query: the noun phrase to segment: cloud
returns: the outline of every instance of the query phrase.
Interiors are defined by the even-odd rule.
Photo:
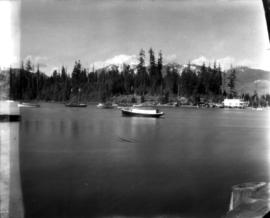
[[[52,75],[54,71],[59,72],[60,72],[60,67],[55,66],[53,67],[49,70],[49,71],[51,75]]]
[[[175,54],[170,54],[172,55],[168,55],[163,58],[165,63],[176,62],[177,58],[177,55]]]

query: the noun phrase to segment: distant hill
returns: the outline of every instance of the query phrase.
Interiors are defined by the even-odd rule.
[[[236,84],[236,88],[239,94],[246,93],[253,94],[255,89],[259,95],[270,93],[270,72],[259,69],[255,69],[244,66],[239,67],[235,67],[237,74]],[[130,59],[126,58],[123,63],[117,59],[118,63],[111,63],[114,61],[108,61],[106,65],[95,70],[99,73],[104,70],[105,72],[113,69],[117,69],[117,67],[120,72],[123,68],[124,64],[131,64],[130,68],[136,73],[136,67],[135,60],[132,55]],[[0,73],[0,98],[5,98],[8,92],[8,70],[2,70]],[[168,63],[164,64],[163,71],[163,76],[165,75],[168,68],[177,70],[179,76],[188,65],[182,65],[175,62],[171,62],[173,63]],[[201,66],[193,64],[191,64],[191,69],[196,71],[200,70]],[[16,73],[18,73],[20,69],[15,69]],[[229,70],[224,73],[228,74]]]
[[[263,94],[270,93],[270,72],[258,69],[255,69],[244,66],[239,67],[235,67],[237,74],[236,84],[236,88],[239,93],[246,93],[253,94],[255,89],[259,95]],[[96,71],[99,73],[104,70],[105,72],[112,69],[118,69],[120,72],[123,68],[123,64],[131,64],[130,67],[136,73],[136,60],[134,56],[117,56],[117,62],[112,61],[115,59],[110,59],[109,61],[103,62],[107,64],[100,64]],[[168,68],[177,70],[179,76],[187,66],[174,62],[164,64],[162,74],[165,75]],[[201,66],[196,64],[191,64],[191,69],[196,71],[200,71]],[[228,74],[229,70],[224,73]]]
[[[256,90],[259,95],[263,94],[270,93],[270,72],[258,69],[255,69],[247,67],[236,67],[237,77],[236,84],[236,88],[239,93],[248,93],[253,94],[255,90]]]

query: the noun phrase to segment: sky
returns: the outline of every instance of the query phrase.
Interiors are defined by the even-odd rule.
[[[121,55],[136,56],[141,48],[145,49],[146,54],[151,46],[157,55],[158,51],[162,50],[165,62],[174,61],[182,64],[190,62],[195,63],[207,62],[216,60],[227,66],[234,65],[245,65],[270,71],[270,49],[263,7],[261,0],[125,0],[22,0],[20,15],[20,51],[22,60],[30,59],[35,63],[40,65],[41,70],[49,74],[56,68],[64,65],[71,71],[75,61],[80,60],[83,66],[88,68],[95,64]]]
[[[20,60],[20,44],[21,46],[20,39],[20,2],[18,1],[9,1],[1,0],[0,3],[0,69],[9,67],[19,62]]]

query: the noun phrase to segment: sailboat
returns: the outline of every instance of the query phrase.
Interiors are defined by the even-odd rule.
[[[78,91],[79,93],[79,97],[77,94],[77,101],[75,102],[66,103],[65,106],[68,107],[87,107],[87,104],[83,103],[80,103],[80,96],[81,90],[79,87]],[[71,89],[71,91],[72,93],[73,89]]]

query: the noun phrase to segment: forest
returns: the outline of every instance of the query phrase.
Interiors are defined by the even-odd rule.
[[[163,56],[161,50],[156,60],[154,51],[151,47],[148,52],[149,60],[149,65],[146,66],[146,55],[143,49],[140,50],[138,58],[138,64],[135,68],[125,64],[121,72],[117,66],[113,66],[107,69],[89,70],[83,67],[79,60],[75,62],[72,72],[67,72],[66,68],[62,67],[60,71],[55,71],[49,76],[39,70],[39,66],[34,67],[29,59],[26,63],[22,63],[20,69],[9,69],[9,75],[10,91],[9,95],[10,99],[19,100],[36,100],[66,102],[74,101],[79,98],[83,102],[98,101],[110,101],[113,96],[134,95],[143,97],[147,95],[154,96],[159,96],[160,103],[166,103],[177,97],[185,97],[193,104],[198,104],[203,98],[207,101],[220,102],[225,98],[241,97],[245,100],[251,102],[252,106],[260,105],[265,106],[270,105],[270,95],[259,96],[255,93],[252,95],[243,93],[239,96],[235,88],[235,82],[237,78],[237,73],[235,69],[231,68],[231,70],[225,72],[215,63],[211,66],[202,65],[195,68],[189,63],[180,73],[178,68],[171,64],[163,64]]]

